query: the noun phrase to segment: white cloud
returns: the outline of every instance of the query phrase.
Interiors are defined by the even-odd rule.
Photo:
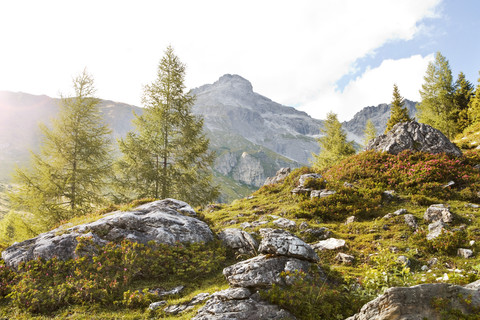
[[[396,83],[402,96],[410,100],[416,101],[420,101],[419,89],[424,81],[424,76],[429,62],[433,61],[434,56],[431,54],[425,57],[419,55],[415,55],[408,58],[393,60],[388,59],[383,61],[379,67],[372,69],[367,69],[363,74],[352,81],[345,87],[343,91],[339,91],[334,84],[327,88],[311,101],[300,108],[316,118],[325,118],[326,113],[330,111],[335,112],[342,121],[351,119],[355,113],[367,106],[375,106],[381,103],[388,103],[392,100],[393,86]]]
[[[0,2],[0,12],[4,13],[0,22],[0,89],[52,95],[69,90],[71,78],[86,66],[95,78],[99,97],[140,105],[141,87],[154,79],[158,62],[166,46],[171,44],[187,67],[186,85],[190,88],[213,82],[225,73],[237,73],[251,81],[256,91],[282,104],[301,106],[315,116],[320,113],[313,111],[314,103],[335,100],[332,89],[336,81],[353,70],[358,59],[373,53],[375,49],[392,40],[409,40],[420,31],[422,18],[434,16],[440,0],[367,0],[300,0],[226,1],[222,0],[138,1],[104,0],[100,1],[21,0]],[[345,89],[344,95],[353,98],[354,94]],[[371,105],[376,98],[372,95]]]

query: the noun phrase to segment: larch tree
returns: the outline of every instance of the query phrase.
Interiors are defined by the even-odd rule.
[[[457,128],[459,133],[463,132],[463,130],[471,124],[469,117],[468,111],[471,98],[472,100],[473,94],[474,86],[466,79],[464,73],[460,72],[457,79],[455,83],[454,101],[455,107],[455,113],[454,117],[457,123]]]
[[[427,124],[441,131],[451,140],[458,131],[456,120],[455,121],[456,112],[454,100],[454,88],[452,74],[448,61],[440,52],[436,52],[435,61],[429,63],[424,79],[425,81],[420,92],[422,101],[417,106],[417,117],[420,122]]]
[[[185,66],[174,53],[172,47],[168,47],[158,66],[157,79],[149,85],[145,86],[142,100],[145,108],[142,116],[136,116],[133,121],[136,131],[130,131],[124,139],[119,140],[119,146],[123,155],[116,165],[118,174],[117,183],[118,200],[122,201],[143,198],[176,198],[194,205],[204,204],[215,199],[218,195],[217,187],[213,185],[211,168],[214,158],[214,154],[208,150],[209,142],[203,131],[203,119],[192,114],[192,107],[195,97],[185,92],[184,78],[185,74]]]
[[[376,128],[371,119],[368,119],[366,123],[366,126],[364,132],[364,145],[367,146],[369,142],[377,137],[377,132]]]
[[[385,130],[385,134],[390,131],[393,127],[395,125],[398,123],[412,121],[409,115],[408,111],[404,106],[404,98],[400,94],[398,87],[395,83],[393,89],[393,97],[390,108],[391,112],[389,120],[387,121],[387,125]]]
[[[93,78],[85,71],[73,80],[74,96],[61,98],[58,115],[52,122],[50,126],[41,125],[40,129],[43,137],[39,153],[32,153],[31,168],[17,168],[14,177],[14,184],[18,185],[18,189],[10,195],[14,208],[29,212],[37,219],[37,223],[44,229],[51,227],[61,221],[87,212],[103,202],[103,193],[107,178],[111,172],[111,144],[110,135],[111,131],[104,122],[98,108],[99,100],[94,97],[95,90]]]
[[[469,105],[468,113],[469,117],[469,121],[473,124],[480,123],[480,79],[479,77],[477,86],[472,98],[471,99]]]
[[[330,166],[347,157],[356,153],[353,142],[347,142],[346,133],[342,130],[342,125],[337,118],[335,113],[331,112],[327,114],[327,118],[324,123],[324,128],[320,131],[325,135],[317,139],[321,149],[319,154],[312,154],[313,158],[312,165],[315,170],[322,170]]]

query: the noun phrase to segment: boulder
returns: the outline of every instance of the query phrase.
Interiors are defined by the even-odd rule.
[[[264,183],[264,185],[269,185],[276,184],[281,182],[290,174],[291,170],[291,169],[287,167],[288,168],[282,168],[277,171],[275,176],[273,177],[268,177]]]
[[[247,320],[280,319],[290,320],[296,318],[288,312],[278,307],[260,299],[258,294],[252,294],[247,288],[230,288],[213,294],[211,299],[200,309],[197,314],[192,320]]]
[[[356,258],[352,255],[346,254],[341,252],[336,255],[335,260],[336,260],[342,263],[347,264],[352,264],[355,259]]]
[[[466,258],[472,258],[473,256],[474,255],[472,250],[470,249],[460,248],[457,250],[457,254],[459,257]]]
[[[453,221],[453,214],[450,212],[449,207],[443,204],[434,204],[427,208],[427,209],[424,215],[424,220],[428,222],[434,222],[438,220],[440,220],[445,223],[449,223]]]
[[[316,250],[321,250],[319,251],[326,250],[333,250],[338,249],[344,247],[346,242],[342,239],[330,238],[329,239],[320,241],[313,245],[311,246]]]
[[[27,261],[40,257],[46,259],[56,257],[63,260],[75,258],[75,249],[78,243],[77,237],[90,237],[95,244],[103,245],[111,241],[120,241],[126,239],[142,243],[146,243],[153,240],[159,243],[172,244],[178,243],[207,242],[213,240],[213,234],[207,224],[193,217],[196,213],[187,203],[172,199],[166,199],[145,204],[126,212],[117,211],[107,214],[96,221],[68,228],[61,227],[28,240],[13,245],[2,252],[2,257],[8,266],[17,267],[20,262]]]
[[[374,150],[382,152],[387,152],[393,154],[397,154],[405,150],[421,151],[434,154],[441,153],[451,154],[457,156],[461,156],[462,153],[458,147],[454,144],[442,133],[438,130],[428,125],[413,121],[396,124],[387,134],[381,135],[368,143],[366,150]]]
[[[272,256],[260,255],[253,258],[246,260],[225,268],[223,273],[231,287],[256,288],[268,288],[275,284],[286,285],[286,278],[279,276],[283,272],[293,272],[296,270],[308,271],[310,267],[310,262],[303,260],[282,256]]]
[[[364,305],[358,313],[346,320],[383,320],[387,319],[394,320],[421,320],[425,319],[434,320],[439,320],[444,319],[443,312],[450,310],[455,309],[461,314],[467,315],[471,314],[480,307],[480,291],[461,286],[442,283],[434,283],[432,284],[423,284],[411,287],[398,287],[387,289],[384,294]],[[440,308],[433,306],[435,301],[441,301],[446,304]],[[470,302],[466,302],[467,297]]]
[[[226,246],[232,249],[237,253],[242,254],[255,254],[255,252],[258,247],[258,245],[254,238],[248,233],[240,229],[234,228],[225,229],[218,234],[219,237]]]
[[[313,248],[302,240],[286,231],[277,229],[264,228],[266,229],[260,229],[260,233],[262,237],[262,240],[258,249],[260,253],[284,256],[301,259],[313,262],[319,261],[319,258]]]

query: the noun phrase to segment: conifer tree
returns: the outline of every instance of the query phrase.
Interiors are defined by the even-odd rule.
[[[367,146],[369,142],[377,137],[377,131],[371,119],[368,119],[366,123],[366,126],[364,132],[364,145]]]
[[[312,165],[314,169],[320,170],[324,169],[349,156],[356,152],[352,141],[347,142],[346,135],[342,128],[342,124],[339,122],[335,113],[331,112],[327,114],[327,119],[324,123],[324,127],[321,131],[325,135],[316,140],[319,142],[321,150],[320,150],[319,154],[312,154],[313,158],[313,162]]]
[[[455,113],[454,117],[457,123],[458,132],[463,132],[464,129],[470,125],[468,110],[470,102],[473,96],[473,85],[466,79],[464,74],[460,71],[457,81],[455,83],[454,103],[455,105]]]
[[[168,47],[158,67],[157,78],[154,82],[144,88],[143,102],[145,110],[142,116],[136,116],[133,122],[136,130],[128,133],[125,139],[119,140],[119,146],[123,155],[117,164],[119,174],[118,179],[118,197],[122,202],[128,199],[149,198],[176,198],[187,202],[193,205],[203,204],[215,199],[218,195],[217,187],[212,185],[212,176],[210,168],[213,162],[214,154],[208,150],[209,141],[203,132],[203,119],[193,115],[191,110],[195,97],[184,91],[185,66],[174,53],[172,47]]]
[[[452,74],[448,60],[437,51],[435,61],[429,63],[426,73],[424,77],[425,82],[422,86],[420,93],[422,99],[421,103],[417,106],[417,115],[419,122],[426,123],[441,131],[451,140],[458,131],[456,124],[455,117],[454,90]]]
[[[471,124],[475,124],[480,123],[480,79],[479,77],[477,86],[475,91],[470,101],[468,110],[469,120]]]
[[[404,102],[404,98],[400,94],[398,87],[395,83],[394,85],[393,90],[393,97],[390,108],[391,112],[389,120],[387,121],[387,125],[385,130],[385,134],[392,129],[394,125],[398,123],[412,121],[412,120],[409,116],[408,111],[404,106],[403,108]]]
[[[110,130],[104,123],[98,108],[99,100],[93,96],[95,91],[93,78],[85,71],[73,80],[74,96],[61,98],[59,113],[50,126],[40,125],[43,137],[39,154],[32,153],[31,167],[24,169],[17,168],[14,178],[14,183],[20,187],[11,194],[12,203],[15,208],[29,212],[37,219],[37,223],[44,229],[48,228],[63,220],[85,213],[103,201],[102,192],[105,185],[105,179],[111,171],[110,150]]]

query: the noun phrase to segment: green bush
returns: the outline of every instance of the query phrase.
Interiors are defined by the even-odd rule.
[[[466,245],[467,239],[467,232],[463,230],[450,231],[444,230],[442,232],[438,237],[431,240],[426,239],[427,232],[425,230],[421,230],[414,233],[413,239],[417,246],[423,250],[430,253],[435,253],[443,255],[449,255],[453,256],[457,254],[457,249]]]
[[[7,297],[11,299],[12,303],[19,308],[30,312],[47,314],[67,305],[75,304],[98,303],[105,305],[114,305],[122,301],[124,305],[131,307],[138,297],[125,301],[124,291],[136,280],[147,279],[169,280],[176,279],[185,281],[203,277],[221,268],[225,259],[225,250],[218,241],[207,244],[200,243],[167,245],[153,242],[143,244],[125,240],[118,244],[110,243],[103,247],[96,246],[89,238],[78,238],[79,242],[76,251],[81,257],[64,261],[54,258],[47,261],[40,259],[21,264],[14,282],[6,287],[10,292]],[[90,255],[85,252],[96,252]]]
[[[316,273],[309,275],[302,271],[297,271],[293,272],[282,272],[281,277],[288,279],[289,285],[285,287],[278,285],[273,285],[271,289],[261,292],[261,297],[289,311],[299,319],[303,319],[307,320],[316,319],[329,320],[344,319],[358,311],[365,301],[352,295],[347,291],[331,287]]]

